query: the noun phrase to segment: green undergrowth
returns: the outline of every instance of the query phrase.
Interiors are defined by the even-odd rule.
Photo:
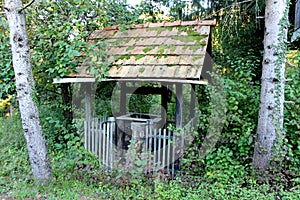
[[[166,175],[160,174],[150,177],[145,175],[128,173],[121,170],[117,171],[105,172],[97,162],[96,158],[79,146],[74,143],[70,146],[56,150],[52,146],[49,150],[53,171],[53,179],[46,185],[36,185],[34,183],[28,160],[28,157],[25,140],[23,138],[20,120],[17,116],[10,119],[6,119],[0,118],[0,196],[3,195],[13,199],[223,199],[300,199],[300,189],[296,182],[292,187],[287,188],[284,183],[279,181],[275,182],[262,181],[254,175],[249,174],[250,169],[231,160],[232,164],[226,168],[217,170],[217,166],[221,163],[216,159],[216,165],[209,161],[206,167],[212,172],[202,176],[191,175],[188,171],[184,173],[178,174],[174,180],[170,180]],[[236,175],[231,173],[232,169],[236,171]]]

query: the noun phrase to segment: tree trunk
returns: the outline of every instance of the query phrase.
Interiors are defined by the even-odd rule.
[[[257,169],[263,171],[270,166],[271,162],[279,152],[280,139],[284,137],[283,126],[284,93],[285,81],[285,58],[288,21],[287,16],[288,0],[266,0],[265,17],[264,55],[263,62],[263,68],[261,81],[261,87],[260,106],[258,124],[253,160],[253,166]]]
[[[34,177],[38,183],[44,183],[50,179],[52,173],[46,145],[41,126],[37,107],[34,100],[36,100],[34,86],[34,81],[32,73],[29,41],[26,28],[24,11],[20,11],[23,5],[21,0],[5,0],[6,14],[10,32],[10,40],[13,62],[13,66],[15,74],[17,94],[24,133],[26,139],[28,150],[30,163]]]

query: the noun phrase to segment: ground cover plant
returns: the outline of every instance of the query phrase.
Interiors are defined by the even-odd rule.
[[[23,138],[20,119],[17,113],[11,118],[0,118],[0,154],[1,160],[0,165],[1,169],[0,174],[0,191],[1,197],[11,199],[300,199],[300,191],[299,187],[300,179],[294,172],[299,168],[295,168],[289,173],[284,173],[276,170],[270,171],[269,176],[263,179],[255,175],[250,166],[241,162],[232,152],[228,146],[221,147],[207,156],[205,160],[199,160],[200,163],[205,161],[205,164],[192,168],[188,164],[185,170],[177,174],[173,180],[164,174],[158,174],[151,177],[137,173],[131,173],[120,170],[116,171],[106,172],[98,162],[96,157],[85,150],[80,140],[70,133],[71,135],[61,139],[67,143],[62,143],[58,138],[55,142],[52,137],[47,137],[47,139],[53,172],[53,177],[50,183],[43,185],[36,185],[34,181],[28,161],[28,156],[25,141]],[[56,123],[51,130],[60,130],[60,126]],[[192,161],[195,165],[195,158],[186,157],[187,160]]]

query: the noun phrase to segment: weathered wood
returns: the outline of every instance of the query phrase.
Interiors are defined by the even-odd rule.
[[[109,136],[109,155],[107,156],[109,156],[108,160],[109,158],[109,165],[110,169],[113,169],[114,159],[114,145],[113,140],[115,133],[115,118],[113,117],[109,117],[108,120],[109,134],[108,132]]]
[[[167,121],[168,105],[168,85],[162,85],[161,102],[162,106],[161,104],[161,116],[163,125],[162,128],[166,128],[167,126]]]
[[[91,122],[91,152],[95,153],[95,121],[94,118]]]
[[[120,96],[120,111],[119,115],[125,115],[126,113],[126,105],[127,107],[126,94],[127,94],[126,89],[127,89],[126,82],[120,82],[121,87]]]
[[[195,84],[191,84],[191,92],[190,96],[191,94],[190,101],[190,119],[192,119],[195,117],[195,113],[196,109],[195,111],[196,107],[195,109],[196,105],[196,88]]]
[[[66,78],[56,79],[57,78],[53,79],[53,83],[95,83],[96,81],[96,79],[94,78]]]
[[[296,5],[295,18],[295,30],[299,29],[300,27],[300,1],[298,0],[297,1]]]
[[[109,79],[105,79],[102,81],[110,81],[127,82],[137,82],[154,83],[175,83],[190,84],[207,85],[208,83],[208,81],[206,80],[198,80],[180,79],[161,79],[155,78],[151,79],[133,78],[126,78],[119,77],[121,78]]]
[[[176,109],[175,120],[176,128],[182,128],[182,105],[183,101],[182,90],[182,84],[178,84],[180,83],[176,84]]]
[[[90,83],[86,83],[84,84],[85,90],[85,118],[88,122],[91,119],[92,115],[92,84]]]
[[[144,172],[155,173],[161,170],[165,171],[166,170],[174,176],[176,163],[175,162],[178,157],[176,151],[178,151],[180,143],[179,141],[180,137],[174,137],[172,131],[165,129],[153,129],[152,119],[144,123],[137,122],[131,123],[132,133],[133,131],[132,140],[134,141],[135,147],[134,145],[135,152],[128,152],[125,157],[114,157],[119,155],[115,150],[114,145],[116,124],[113,117],[104,122],[103,119],[95,119],[95,118],[85,122],[85,146],[87,150],[94,153],[98,156],[99,162],[105,166],[106,170],[115,168],[115,167],[125,163],[133,167],[138,158],[142,160],[147,159],[147,163],[143,167]],[[115,162],[121,159],[120,163]]]
[[[296,39],[300,37],[300,0],[298,0],[296,4],[295,13],[295,19],[294,28],[294,32],[291,39],[292,42],[296,40]]]

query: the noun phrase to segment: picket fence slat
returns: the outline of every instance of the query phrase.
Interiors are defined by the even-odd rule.
[[[144,130],[141,132],[136,132],[137,138],[134,139],[135,145],[131,146],[128,151],[132,148],[140,147],[140,149],[136,149],[138,156],[133,154],[133,152],[129,152],[124,154],[117,151],[124,151],[117,142],[121,141],[119,137],[121,136],[114,120],[102,117],[99,119],[95,118],[84,122],[84,145],[87,150],[97,155],[100,163],[104,166],[106,170],[115,168],[121,164],[133,162],[134,166],[134,159],[146,159],[145,170],[143,169],[145,173],[155,173],[159,171],[170,173],[173,178],[177,167],[177,160],[176,145],[183,145],[183,139],[176,141],[180,136],[175,136],[174,132],[166,129],[155,129],[150,122],[143,126]],[[126,160],[121,163],[117,163],[122,158],[118,158],[118,155],[127,156]],[[179,154],[183,154],[181,150]],[[181,147],[177,149],[181,149]]]

